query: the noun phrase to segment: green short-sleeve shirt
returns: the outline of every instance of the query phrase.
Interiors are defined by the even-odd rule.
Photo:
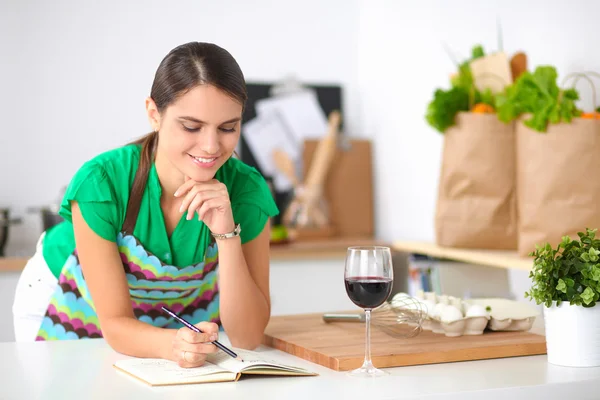
[[[140,153],[140,145],[127,145],[101,154],[83,164],[71,180],[61,204],[59,212],[65,221],[47,230],[43,243],[43,254],[53,274],[58,277],[66,259],[75,250],[75,244],[70,201],[74,200],[78,202],[82,215],[92,230],[106,240],[115,241],[123,225],[130,192],[138,165]],[[170,238],[167,233],[160,204],[161,188],[154,164],[151,168],[134,231],[134,235],[148,251],[167,264],[183,267],[201,262],[211,238],[209,228],[196,218],[187,221],[184,213]],[[277,215],[279,211],[264,179],[257,170],[232,157],[217,171],[215,178],[226,185],[230,197],[234,220],[241,225],[241,240],[244,244],[255,238],[263,229],[269,217]]]

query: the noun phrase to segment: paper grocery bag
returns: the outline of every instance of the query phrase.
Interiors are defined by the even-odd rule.
[[[517,249],[517,226],[516,203],[514,123],[506,124],[498,120],[496,114],[481,114],[462,112],[457,115],[456,124],[445,132],[435,220],[436,241],[438,245],[452,247],[488,249]]]
[[[586,228],[600,228],[600,179],[597,175],[600,171],[600,120],[589,120],[575,117],[571,123],[550,124],[545,134],[535,131],[525,126],[522,118],[516,125],[517,173],[517,201],[519,213],[519,255],[524,256],[535,249],[535,245],[549,243],[554,247],[561,241],[561,237],[567,235],[578,240],[577,232],[584,232]]]

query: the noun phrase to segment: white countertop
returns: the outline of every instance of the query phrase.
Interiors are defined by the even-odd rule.
[[[0,343],[0,400],[25,399],[61,400],[70,399],[108,399],[141,399],[244,399],[354,399],[486,399],[564,399],[568,396],[579,400],[600,398],[596,392],[600,384],[600,368],[566,368],[548,364],[545,356],[523,357],[385,369],[392,374],[387,377],[366,380],[348,377],[344,372],[336,372],[276,350],[264,347],[257,349],[271,358],[304,367],[321,374],[315,377],[243,377],[237,382],[158,387],[150,387],[114,369],[112,363],[123,356],[115,352],[101,339],[90,340],[28,343]],[[229,343],[222,334],[220,340]]]

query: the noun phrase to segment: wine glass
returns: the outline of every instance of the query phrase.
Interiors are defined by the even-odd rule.
[[[384,303],[391,293],[393,280],[393,272],[390,248],[381,246],[355,246],[348,248],[346,258],[344,275],[346,292],[351,301],[358,306],[364,309],[365,314],[366,336],[365,356],[363,365],[359,368],[348,373],[352,376],[365,377],[377,377],[390,374],[374,367],[371,360],[370,341],[370,333],[371,311]]]

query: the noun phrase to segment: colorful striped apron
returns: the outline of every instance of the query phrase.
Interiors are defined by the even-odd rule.
[[[128,214],[133,209],[132,223],[127,217],[124,226],[132,226],[119,234],[116,241],[127,279],[134,313],[137,319],[157,327],[172,328],[179,328],[183,326],[161,310],[161,306],[166,306],[193,324],[203,321],[211,321],[220,325],[219,310],[218,267],[218,251],[216,243],[212,240],[205,253],[204,260],[200,263],[182,268],[162,263],[157,257],[146,251],[136,238],[127,232],[132,232],[139,209],[139,203],[128,207]],[[69,340],[102,337],[101,327],[83,275],[76,249],[67,259],[59,277],[57,287],[52,296],[37,336],[36,340]]]

